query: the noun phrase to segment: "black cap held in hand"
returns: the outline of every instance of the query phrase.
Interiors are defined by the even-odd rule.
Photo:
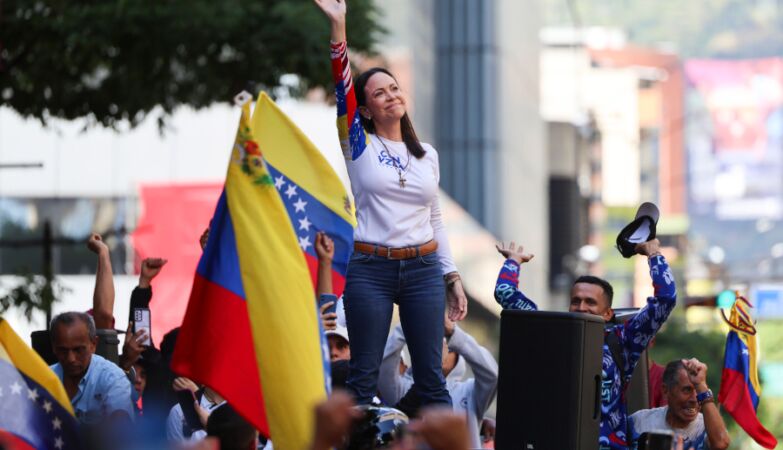
[[[649,241],[656,237],[656,228],[660,213],[656,205],[650,202],[645,202],[640,205],[635,216],[634,220],[624,227],[618,235],[616,241],[616,246],[624,258],[629,258],[636,253],[635,249],[637,244]]]

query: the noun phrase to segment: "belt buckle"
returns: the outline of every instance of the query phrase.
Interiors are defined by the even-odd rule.
[[[390,247],[387,247],[387,259],[392,259],[392,250],[394,250]]]

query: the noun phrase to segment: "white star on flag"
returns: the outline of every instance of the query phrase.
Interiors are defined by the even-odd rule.
[[[285,184],[285,183],[283,175],[281,175],[277,178],[275,178],[275,186],[279,191]]]
[[[294,202],[295,212],[304,212],[305,207],[307,204],[307,202],[304,202],[300,197],[295,204]]]
[[[742,354],[745,355],[749,355],[749,350],[747,349],[742,349]]]
[[[296,196],[296,188],[298,187],[292,184],[287,187],[285,194],[290,200],[295,194]]]
[[[299,229],[302,230],[309,231],[309,226],[310,228],[311,224],[306,216],[305,217],[304,219],[298,219],[300,226],[299,224]]]
[[[58,437],[55,441],[54,446],[59,449],[61,449],[64,445],[64,443],[61,437]]]
[[[62,423],[60,419],[56,417],[55,417],[52,422],[53,425],[53,429],[57,430],[61,429],[61,425]]]
[[[52,409],[52,404],[50,401],[46,400],[45,400],[43,405],[43,409],[48,413],[51,413]]]
[[[22,386],[17,382],[19,381],[15,381],[10,387],[11,387],[11,390],[12,394],[20,394],[21,392]]]
[[[34,388],[32,389],[28,389],[28,398],[33,401],[36,401],[39,395],[36,389]]]
[[[312,245],[309,240],[309,236],[308,238],[307,236],[303,238],[301,237],[298,238],[300,247],[301,247],[303,251],[306,251],[307,247],[308,247]]]

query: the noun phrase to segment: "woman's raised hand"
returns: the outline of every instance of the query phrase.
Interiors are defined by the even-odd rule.
[[[346,0],[314,0],[317,5],[329,19],[331,23],[331,40],[336,43],[343,42],[346,40],[346,27],[345,23],[346,13]]]
[[[344,23],[346,14],[346,0],[313,0],[330,20],[333,23]]]

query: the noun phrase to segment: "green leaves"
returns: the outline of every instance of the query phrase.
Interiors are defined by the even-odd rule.
[[[315,86],[332,87],[329,60],[329,24],[311,0],[227,0],[218,2],[201,0],[75,1],[45,0],[35,2],[20,0],[3,0],[0,5],[0,99],[25,117],[34,117],[45,123],[48,118],[87,119],[88,123],[114,127],[123,122],[135,126],[159,105],[158,119],[164,119],[178,106],[187,105],[197,109],[219,102],[230,102],[236,92],[246,88],[271,90],[280,86],[281,75],[296,74],[300,84],[296,93]],[[359,52],[370,52],[381,30],[377,24],[377,12],[371,0],[352,0],[349,7],[350,45]]]
[[[44,313],[47,317],[51,316],[52,306],[67,290],[55,280],[48,281],[44,276],[28,274],[23,276],[23,280],[15,287],[10,290],[6,295],[0,298],[0,314],[4,313],[11,308],[20,309],[24,314],[28,321],[32,320],[33,313],[37,311]]]

